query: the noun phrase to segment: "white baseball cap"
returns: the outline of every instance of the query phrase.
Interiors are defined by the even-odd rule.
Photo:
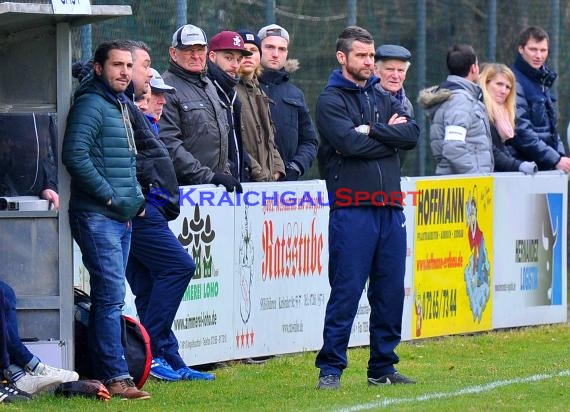
[[[193,45],[201,45],[205,46],[208,44],[206,35],[204,31],[200,28],[191,24],[187,24],[177,29],[173,35],[172,42],[172,46],[179,49],[183,49]]]
[[[153,75],[150,81],[151,91],[153,92],[162,93],[166,92],[167,93],[174,93],[177,91],[174,87],[167,85],[164,81],[162,77],[155,69],[151,68],[152,73]]]

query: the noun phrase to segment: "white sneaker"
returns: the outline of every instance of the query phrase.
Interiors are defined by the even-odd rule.
[[[38,393],[38,392],[55,388],[58,385],[62,382],[60,378],[55,376],[39,375],[33,375],[27,372],[15,382],[14,381],[14,385],[20,390],[32,394]]]
[[[31,375],[38,376],[49,376],[58,379],[62,383],[73,381],[76,381],[80,378],[77,372],[69,370],[61,369],[47,365],[41,362],[40,362],[33,371],[28,371]]]

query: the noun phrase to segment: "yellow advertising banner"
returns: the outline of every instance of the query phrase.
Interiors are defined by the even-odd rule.
[[[486,330],[492,328],[492,307],[491,302],[493,234],[493,177],[477,177],[446,180],[417,181],[417,195],[414,248],[414,308],[412,312],[412,338],[420,338]]]

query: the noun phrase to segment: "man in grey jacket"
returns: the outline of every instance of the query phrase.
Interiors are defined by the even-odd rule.
[[[172,45],[169,49],[170,60],[168,69],[163,75],[164,82],[176,88],[177,93],[167,95],[161,119],[158,124],[159,136],[165,143],[173,161],[179,184],[183,185],[211,183],[217,185],[223,185],[227,191],[243,191],[239,181],[229,173],[228,154],[228,135],[229,127],[225,111],[220,102],[214,85],[206,76],[207,37],[202,29],[191,24],[187,24],[177,29],[172,38]]]
[[[477,57],[473,48],[468,45],[458,44],[451,47],[447,54],[447,65],[449,74],[446,80],[439,85],[420,91],[418,101],[426,110],[431,122],[430,133],[431,147],[436,163],[436,175],[452,174],[493,173],[494,163],[489,122],[485,107],[481,99],[482,93],[480,87],[476,84],[479,76],[479,69]]]

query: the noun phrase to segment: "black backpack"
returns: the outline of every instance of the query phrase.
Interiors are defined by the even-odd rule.
[[[152,359],[149,336],[146,330],[140,322],[131,316],[126,315],[122,315],[122,342],[126,359],[130,374],[133,378],[134,382],[139,389],[143,386],[149,376]],[[75,369],[83,379],[88,379],[94,376],[91,365],[88,347],[88,334],[89,316],[91,304],[90,295],[75,287],[74,292],[74,327]]]

